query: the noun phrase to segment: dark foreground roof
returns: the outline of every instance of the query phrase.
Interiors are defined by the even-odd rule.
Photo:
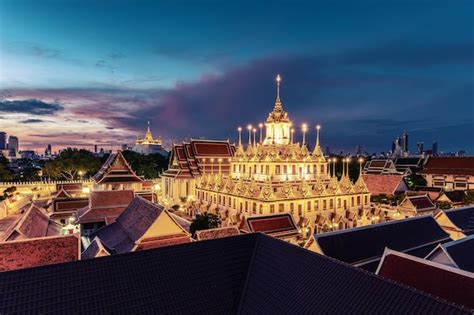
[[[407,219],[394,221],[334,232],[319,234],[315,234],[315,240],[324,254],[337,259],[360,267],[368,270],[375,271],[379,261],[384,252],[385,247],[399,251],[405,252],[420,257],[424,257],[440,243],[450,241],[449,235],[441,228],[433,217],[429,216],[424,216]]]
[[[472,207],[467,207],[450,210],[444,210],[445,215],[449,218],[451,222],[463,231],[466,235],[474,234],[474,207],[470,206]]]
[[[268,314],[283,313],[443,313],[468,313],[464,309],[414,290],[284,242],[258,233],[198,242],[76,262],[2,273],[0,275],[0,313],[97,313],[156,313],[205,313],[209,314],[250,313]]]
[[[474,273],[474,235],[470,235],[470,236],[462,238],[461,239],[443,244],[443,248],[448,254],[452,260],[457,266],[459,268]],[[474,301],[474,295],[473,298]]]

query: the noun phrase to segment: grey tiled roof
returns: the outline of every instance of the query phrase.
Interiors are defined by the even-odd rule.
[[[346,313],[350,314],[361,313],[468,313],[464,309],[342,263],[259,233],[250,234],[192,243],[43,267],[0,273],[0,313],[73,313],[178,314],[196,313],[217,314],[242,313],[276,314],[289,313]]]

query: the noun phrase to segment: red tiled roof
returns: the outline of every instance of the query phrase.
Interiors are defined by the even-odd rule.
[[[62,190],[66,191],[68,194],[81,193],[82,191],[82,183],[66,183],[62,184],[57,184],[56,187],[56,191],[58,191],[58,192]]]
[[[174,145],[171,155],[169,169],[164,172],[163,176],[177,178],[190,178],[198,175],[202,172],[210,173],[214,172],[215,174],[219,169],[219,165],[222,173],[228,173],[230,170],[230,162],[229,160],[234,154],[236,148],[227,141],[207,140],[191,140],[191,142],[178,145]],[[218,159],[223,159],[220,163]],[[204,164],[204,158],[206,161]]]
[[[93,180],[98,184],[105,183],[117,182],[121,183],[126,182],[143,182],[143,179],[137,176],[124,157],[120,150],[116,153],[111,153],[108,158],[106,162],[102,165],[101,169],[93,176]]]
[[[388,195],[392,195],[400,189],[400,187],[405,185],[403,181],[403,175],[392,175],[364,174],[363,178],[367,188],[371,194],[375,195],[382,194]]]
[[[35,205],[33,203],[28,210],[14,226],[11,226],[9,230],[5,232],[4,236],[4,240],[7,241],[35,238],[49,236],[55,236],[60,235],[61,231],[61,226],[58,224],[50,220],[48,215],[42,210]]]
[[[117,190],[115,191],[95,191],[91,193],[88,207],[78,210],[77,216],[78,218],[77,222],[81,224],[96,222],[101,222],[118,217],[134,198],[134,192],[131,190]]]
[[[224,227],[222,228],[218,228],[205,230],[201,230],[196,232],[196,236],[197,240],[205,240],[214,239],[232,236],[238,235],[240,234],[239,230],[235,227]]]
[[[187,235],[178,234],[174,235],[168,235],[157,237],[143,239],[137,247],[137,250],[141,250],[158,248],[167,246],[171,246],[180,244],[189,243],[193,240]]]
[[[74,261],[79,259],[79,238],[75,235],[68,235],[66,236],[48,237],[23,240],[0,243],[0,271],[5,271],[53,264]]]
[[[462,271],[435,263],[416,257],[387,249],[376,273],[385,278],[390,279],[447,300],[470,308],[474,308],[474,274]]]
[[[430,157],[425,165],[423,170],[418,173],[425,174],[440,174],[463,175],[474,175],[474,157]]]
[[[54,200],[53,203],[53,211],[56,212],[71,212],[76,211],[81,208],[88,206],[89,202],[89,198],[72,198],[70,199]]]
[[[417,210],[421,210],[432,209],[436,208],[436,207],[428,196],[426,195],[418,196],[420,195],[415,195],[413,196],[408,196],[406,197],[413,205]]]
[[[295,235],[299,234],[298,229],[295,223],[291,214],[285,213],[287,214],[280,214],[264,216],[252,217],[243,218],[239,228],[240,229],[247,232],[259,232],[264,233],[270,235],[279,235],[284,236]]]

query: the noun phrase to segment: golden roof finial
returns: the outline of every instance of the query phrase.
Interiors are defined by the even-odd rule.
[[[280,87],[281,77],[278,73],[276,78],[277,86],[277,95],[274,108],[274,112],[280,112],[283,110],[280,98]]]

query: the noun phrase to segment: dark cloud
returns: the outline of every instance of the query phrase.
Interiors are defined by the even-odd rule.
[[[20,121],[21,123],[26,124],[31,124],[45,122],[47,121],[40,119],[28,119]]]
[[[13,113],[19,113],[39,115],[50,115],[54,114],[59,111],[63,110],[63,106],[57,103],[49,103],[36,99],[26,99],[24,100],[6,100],[0,101],[0,112]]]

